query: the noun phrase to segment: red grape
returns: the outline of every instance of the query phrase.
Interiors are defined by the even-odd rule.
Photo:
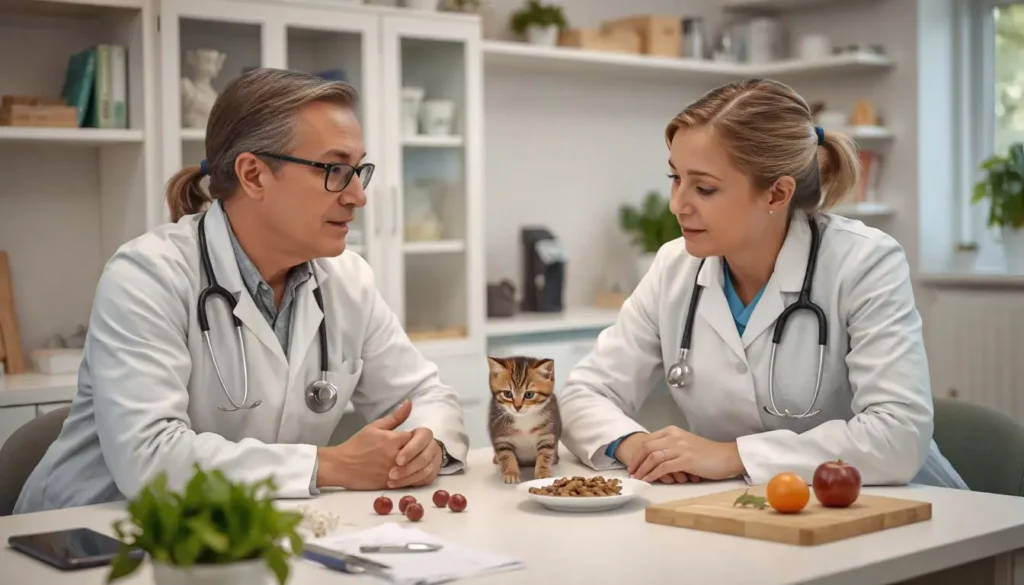
[[[451,496],[448,502],[449,509],[453,512],[461,512],[465,509],[467,505],[467,501],[465,497],[461,494],[456,493]]]
[[[421,504],[415,502],[411,502],[407,507],[405,511],[405,515],[410,521],[417,522],[422,518],[424,514],[424,510]]]
[[[400,513],[405,513],[408,506],[413,503],[416,503],[416,499],[411,495],[404,495],[400,500],[398,505]]]
[[[393,504],[390,498],[383,495],[374,500],[373,507],[376,512],[380,515],[388,515],[392,510]]]
[[[444,490],[437,490],[433,495],[432,499],[435,506],[442,508],[446,506],[448,502],[449,498],[449,494]]]

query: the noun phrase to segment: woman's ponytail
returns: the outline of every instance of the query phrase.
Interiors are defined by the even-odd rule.
[[[860,179],[860,163],[856,145],[850,137],[840,133],[824,131],[824,139],[819,150],[819,164],[821,191],[822,197],[818,207],[818,211],[827,211],[837,205],[856,188]]]
[[[190,166],[179,171],[169,180],[166,192],[166,198],[172,222],[176,222],[184,216],[197,213],[205,208],[213,199],[200,184],[204,174],[199,166]]]

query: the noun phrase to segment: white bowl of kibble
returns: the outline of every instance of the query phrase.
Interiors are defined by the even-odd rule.
[[[643,481],[629,478],[606,478],[600,475],[588,477],[578,476],[538,479],[521,483],[517,486],[517,490],[526,495],[530,499],[549,509],[570,512],[594,512],[611,510],[622,507],[643,491],[649,484]]]

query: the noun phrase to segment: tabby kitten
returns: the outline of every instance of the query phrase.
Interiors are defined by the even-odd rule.
[[[534,465],[535,478],[551,477],[553,465],[558,462],[558,444],[561,435],[562,425],[554,390],[554,360],[517,356],[502,358],[488,358],[490,372],[489,383],[492,395],[489,413],[489,433],[495,452],[493,462],[500,466],[504,483],[519,483],[521,465]]]

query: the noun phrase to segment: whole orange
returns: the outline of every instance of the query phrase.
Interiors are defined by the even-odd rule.
[[[766,495],[768,503],[777,511],[781,513],[795,513],[801,511],[808,504],[810,497],[810,489],[798,475],[788,472],[784,472],[773,477],[767,485]]]

